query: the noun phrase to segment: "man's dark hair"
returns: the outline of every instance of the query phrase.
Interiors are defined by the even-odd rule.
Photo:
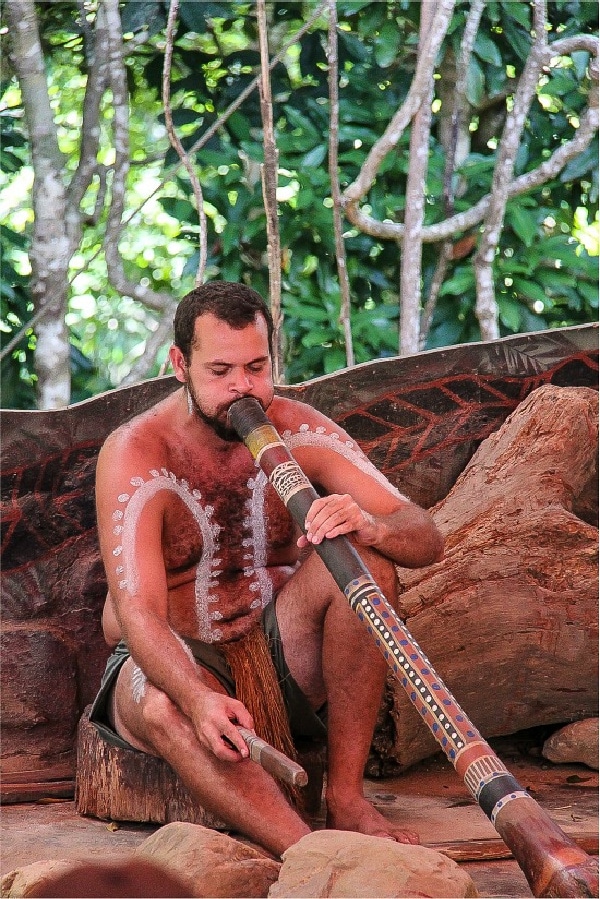
[[[263,316],[267,324],[269,347],[271,349],[273,332],[273,320],[270,310],[262,296],[254,290],[241,283],[222,281],[214,281],[199,286],[183,297],[177,308],[174,320],[174,343],[181,351],[187,364],[190,364],[196,318],[203,314],[210,313],[234,329],[242,329],[254,323],[257,314]]]

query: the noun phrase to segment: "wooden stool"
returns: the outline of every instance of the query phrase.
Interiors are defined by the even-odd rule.
[[[182,821],[220,830],[230,829],[214,815],[195,802],[172,768],[163,760],[143,753],[114,746],[102,739],[89,719],[90,706],[87,706],[79,723],[77,737],[77,759],[75,785],[75,804],[79,815],[109,820],[165,824],[174,821]],[[318,814],[321,807],[324,773],[325,746],[311,743],[299,748],[299,762],[306,770],[309,780],[303,791],[305,799],[305,811],[310,817]]]

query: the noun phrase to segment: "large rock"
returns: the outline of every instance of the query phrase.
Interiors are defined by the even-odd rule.
[[[582,763],[595,770],[599,770],[599,718],[589,718],[566,725],[551,735],[544,743],[542,753],[545,758],[554,763]]]
[[[197,897],[266,897],[270,886],[277,879],[281,864],[254,848],[225,835],[199,825],[180,822],[174,822],[161,828],[139,846],[135,853],[136,857],[144,857],[156,862],[168,871],[172,871],[182,878],[191,895]]]
[[[437,897],[476,897],[478,893],[470,876],[449,858],[431,849],[348,832],[326,830],[312,833],[304,837],[284,853],[282,867],[278,880],[268,892],[270,899],[277,897],[368,897]]]
[[[77,661],[70,635],[60,627],[37,622],[9,624],[3,622],[0,628],[0,641],[2,660],[0,718],[2,737],[1,779],[3,799],[18,801],[28,797],[19,793],[22,787],[50,774],[56,783],[69,776],[75,760],[74,736],[77,719]]]

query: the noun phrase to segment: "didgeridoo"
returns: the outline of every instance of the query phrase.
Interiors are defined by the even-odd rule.
[[[535,897],[598,897],[598,862],[577,846],[546,813],[509,772],[460,707],[382,592],[347,537],[339,536],[322,542],[314,547],[355,613],[366,628],[438,743],[517,861]],[[246,397],[233,403],[228,412],[229,425],[237,432],[303,532],[308,510],[318,495],[255,398]]]

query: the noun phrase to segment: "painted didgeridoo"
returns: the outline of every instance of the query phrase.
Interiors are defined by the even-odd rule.
[[[517,782],[461,709],[378,586],[348,539],[341,536],[325,540],[314,547],[355,613],[369,633],[443,751],[514,856],[536,897],[598,897],[598,862],[577,846]],[[248,397],[233,403],[228,412],[228,424],[237,432],[303,532],[307,512],[318,495],[256,400]]]

